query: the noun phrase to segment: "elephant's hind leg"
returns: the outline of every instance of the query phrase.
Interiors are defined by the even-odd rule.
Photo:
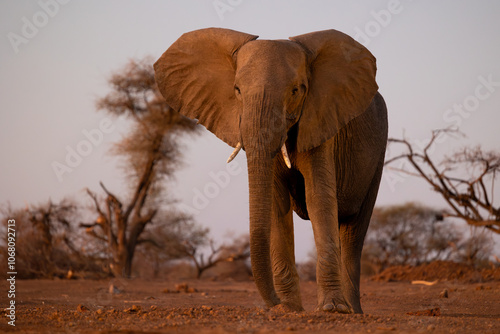
[[[340,224],[341,258],[341,274],[342,288],[344,296],[354,312],[355,313],[363,313],[360,302],[360,266],[361,256],[364,240],[369,224],[373,209],[376,199],[383,167],[383,163],[380,163],[370,186],[369,190],[357,215],[351,221]]]
[[[285,216],[273,220],[271,231],[271,255],[273,270],[275,288],[282,304],[292,311],[303,311],[300,293],[299,278],[296,269],[294,251],[294,239],[293,226],[292,209]]]

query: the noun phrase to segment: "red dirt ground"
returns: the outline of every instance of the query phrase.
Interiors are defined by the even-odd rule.
[[[447,265],[442,263],[426,270],[420,269],[410,274],[411,268],[391,269],[390,277],[378,275],[377,280],[363,278],[361,290],[364,315],[351,315],[331,314],[314,311],[316,299],[316,283],[306,282],[301,284],[305,313],[284,313],[279,307],[266,310],[253,282],[191,280],[180,286],[178,281],[142,280],[17,280],[16,285],[16,327],[9,326],[3,308],[0,332],[14,331],[28,333],[78,332],[83,333],[206,333],[419,333],[500,333],[500,282],[498,278],[498,268],[488,277],[472,270],[473,280],[469,276],[453,277],[457,271],[468,272],[464,267],[443,270]],[[432,286],[410,284],[413,279],[439,280]],[[8,303],[6,293],[2,293],[0,301],[2,308]],[[450,280],[438,275],[438,271],[445,273]],[[422,276],[422,270],[435,276]],[[7,290],[6,284],[2,283],[2,292]],[[111,283],[116,291],[110,294]]]

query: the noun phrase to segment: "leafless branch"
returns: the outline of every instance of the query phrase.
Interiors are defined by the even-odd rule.
[[[137,240],[137,244],[143,244],[148,243],[152,245],[157,248],[161,249],[162,247],[156,240],[149,238],[147,239],[141,239]]]
[[[445,158],[437,165],[432,158],[429,152],[440,135],[464,135],[455,129],[440,129],[432,131],[432,135],[424,147],[419,152],[406,138],[400,139],[389,138],[389,143],[401,144],[405,146],[407,152],[398,155],[389,159],[385,162],[386,166],[400,160],[407,160],[413,168],[414,172],[405,168],[390,168],[406,174],[423,178],[436,192],[440,193],[453,212],[446,215],[460,218],[474,226],[482,226],[496,233],[500,233],[500,206],[493,203],[495,173],[500,169],[500,152],[484,152],[478,147],[474,149],[465,149]],[[452,173],[457,170],[461,172],[469,169],[470,178],[465,179]],[[487,178],[491,179],[492,185],[491,189],[488,193],[485,183]]]

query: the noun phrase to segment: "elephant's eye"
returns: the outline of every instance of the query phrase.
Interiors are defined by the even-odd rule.
[[[297,89],[296,87],[292,89],[292,95],[296,95],[298,91],[298,87]]]
[[[239,87],[235,85],[234,88],[236,93],[239,95],[241,94]]]

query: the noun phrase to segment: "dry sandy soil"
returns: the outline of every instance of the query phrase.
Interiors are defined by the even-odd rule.
[[[148,332],[153,333],[275,333],[285,332],[308,333],[416,333],[420,332],[445,333],[500,333],[500,280],[476,278],[484,283],[470,283],[470,279],[457,278],[442,280],[431,286],[413,284],[409,281],[394,281],[402,273],[401,269],[375,279],[362,279],[362,303],[365,315],[351,315],[331,314],[314,311],[316,299],[316,283],[306,282],[301,284],[305,313],[285,313],[279,308],[265,309],[252,281],[241,282],[192,280],[181,286],[178,281],[112,280],[17,280],[16,285],[16,328],[9,326],[3,309],[0,332],[17,331],[26,333],[37,332],[128,333]],[[3,308],[6,303],[6,293],[2,293],[0,301]],[[6,291],[6,284],[2,283],[2,291]],[[446,289],[448,297],[443,296]]]

